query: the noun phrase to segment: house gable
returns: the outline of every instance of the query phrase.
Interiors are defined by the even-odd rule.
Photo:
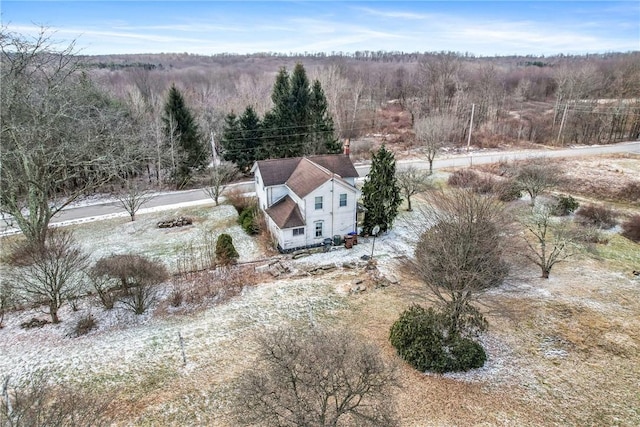
[[[267,209],[266,212],[280,229],[286,229],[296,227],[301,227],[305,225],[305,222],[298,206],[292,198],[287,195]]]
[[[287,187],[297,195],[301,199],[308,195],[312,191],[331,179],[332,175],[331,172],[307,159],[303,158],[286,182]]]

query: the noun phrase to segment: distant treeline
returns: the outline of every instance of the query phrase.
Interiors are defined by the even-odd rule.
[[[303,62],[318,60],[325,61],[351,59],[349,60],[389,63],[398,63],[405,64],[416,63],[445,55],[455,57],[469,61],[489,62],[503,64],[508,63],[521,66],[531,66],[542,67],[553,66],[568,60],[578,61],[616,58],[640,52],[613,52],[578,55],[559,54],[550,56],[538,55],[480,56],[467,52],[462,53],[449,51],[434,52],[372,51],[365,50],[352,52],[333,51],[329,53],[325,52],[288,52],[258,52],[250,54],[222,53],[207,55],[184,53],[132,54],[122,54],[91,56],[81,56],[85,62],[99,68],[117,69],[122,68],[141,68],[151,70],[156,68],[190,66],[196,63],[201,65],[210,64],[226,65],[259,59],[270,59]]]

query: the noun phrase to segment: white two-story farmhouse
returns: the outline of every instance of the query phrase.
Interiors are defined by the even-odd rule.
[[[356,219],[357,201],[360,191],[354,186],[358,174],[348,155],[340,154],[265,160],[256,162],[251,170],[255,175],[255,187],[259,205],[266,215],[268,228],[277,241],[279,250],[286,251],[322,244],[326,238],[331,238],[336,235],[342,236],[357,230]]]

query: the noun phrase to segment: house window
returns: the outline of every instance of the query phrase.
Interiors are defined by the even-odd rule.
[[[318,196],[316,197],[315,198],[315,210],[319,210],[323,209],[323,198],[322,196]]]
[[[304,228],[297,228],[293,229],[293,236],[300,236],[304,235]]]
[[[340,207],[344,207],[347,206],[347,195],[345,192],[344,194],[340,194],[339,199],[339,205]]]
[[[323,235],[323,223],[321,222],[316,222],[315,225],[315,237],[322,237]]]

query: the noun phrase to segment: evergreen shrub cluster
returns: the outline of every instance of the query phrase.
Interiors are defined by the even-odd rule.
[[[244,208],[240,213],[239,218],[239,223],[242,227],[245,232],[250,235],[256,235],[260,232],[257,222],[256,218],[257,214],[257,210],[254,206]]]
[[[566,216],[574,212],[579,207],[579,203],[570,195],[567,196],[563,195],[558,196],[554,211],[555,214],[559,216]]]
[[[419,371],[430,371],[438,373],[461,371],[482,367],[486,360],[486,353],[480,344],[459,334],[449,334],[447,326],[447,316],[431,308],[426,309],[418,305],[413,305],[402,313],[400,317],[392,326],[390,333],[390,341],[401,357]]]
[[[233,245],[232,237],[228,234],[222,233],[218,238],[216,244],[216,257],[219,264],[224,265],[234,264],[240,256]]]

